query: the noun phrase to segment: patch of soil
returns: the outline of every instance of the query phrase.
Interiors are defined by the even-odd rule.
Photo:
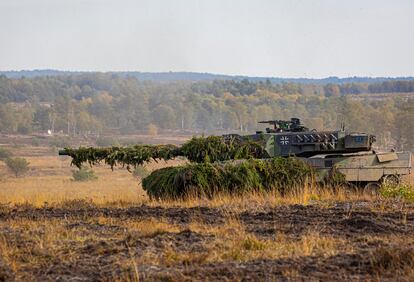
[[[334,204],[328,207],[316,204],[305,206],[298,205],[267,207],[260,211],[252,208],[230,216],[239,220],[247,233],[256,235],[260,239],[271,240],[280,232],[294,242],[306,234],[313,231],[345,242],[349,248],[339,246],[334,255],[311,256],[295,255],[273,259],[259,259],[253,256],[247,260],[231,258],[214,262],[203,260],[203,255],[212,251],[220,252],[215,235],[189,230],[189,223],[199,223],[208,226],[220,226],[228,220],[226,212],[219,208],[199,207],[195,208],[138,206],[126,208],[101,208],[85,203],[73,203],[57,208],[34,208],[29,206],[3,207],[0,211],[0,243],[13,247],[11,256],[14,261],[6,260],[6,254],[0,254],[0,281],[10,281],[14,279],[25,281],[90,281],[135,280],[137,275],[141,281],[211,281],[338,280],[376,280],[380,277],[391,281],[398,275],[400,280],[409,280],[409,270],[414,263],[414,206],[389,206],[385,209],[378,209],[374,203],[356,202]],[[147,233],[134,229],[129,230],[123,221],[127,219],[140,221],[152,218],[172,223],[180,228],[180,232],[163,230]],[[39,239],[51,232],[46,222],[56,219],[62,220],[59,240],[40,244]],[[397,247],[403,250],[396,252],[391,238],[403,238],[404,244]],[[102,224],[94,219],[102,217],[115,219]],[[371,258],[383,255],[376,265]],[[11,265],[18,265],[18,271],[14,272]],[[397,259],[405,264],[392,264]],[[186,260],[187,253],[193,256]],[[36,224],[26,226],[27,222]]]
[[[376,220],[358,215],[349,217],[341,220],[337,223],[351,232],[358,233],[356,232],[373,233],[385,233],[400,232],[398,225],[393,222],[391,222]]]
[[[47,207],[41,208],[34,208],[30,206],[19,206],[6,211],[4,209],[0,211],[0,220],[21,218],[34,220],[45,219],[75,219],[91,217],[105,217],[137,219],[164,218],[173,223],[179,223],[183,224],[192,222],[196,220],[206,224],[220,224],[224,222],[223,216],[221,210],[204,207],[183,208],[177,207],[168,208],[160,207],[152,207],[145,205],[127,208],[100,208],[90,205],[90,206],[58,208]]]
[[[0,256],[0,281],[10,281],[14,280],[14,274],[10,268],[4,261]]]
[[[324,258],[313,256],[309,257],[289,258],[284,258],[273,260],[255,260],[244,262],[225,262],[185,266],[181,265],[168,268],[161,268],[146,266],[141,266],[139,269],[142,278],[144,277],[149,280],[162,281],[241,281],[289,281],[287,280],[302,281],[310,280],[315,281],[330,281],[341,280],[351,281],[356,280],[361,281],[373,279],[373,272],[371,262],[366,251],[354,254],[340,254]],[[390,273],[387,277],[393,277]]]
[[[382,234],[406,234],[414,232],[414,209],[407,211],[398,210],[394,211],[376,212],[372,211],[372,207],[361,205],[357,208],[351,209],[346,205],[342,205],[326,208],[315,205],[308,206],[294,205],[292,206],[282,206],[274,208],[264,212],[253,212],[246,211],[240,214],[240,218],[247,227],[248,231],[254,233],[258,236],[265,237],[274,236],[277,232],[296,237],[301,237],[305,232],[314,231],[323,234],[348,237]]]

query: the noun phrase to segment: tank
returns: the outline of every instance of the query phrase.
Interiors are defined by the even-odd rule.
[[[315,168],[317,181],[322,181],[329,178],[332,172],[337,171],[343,174],[347,184],[364,188],[368,193],[375,193],[382,183],[387,183],[395,185],[400,183],[402,175],[411,174],[411,161],[412,157],[410,152],[376,152],[373,148],[373,144],[376,140],[375,136],[371,134],[345,131],[343,127],[339,130],[323,131],[311,130],[301,123],[300,118],[292,118],[288,120],[274,120],[260,121],[260,123],[271,125],[264,131],[258,131],[254,134],[248,135],[233,134],[229,135],[223,135],[225,142],[234,145],[234,140],[255,142],[235,142],[239,144],[249,144],[253,150],[257,150],[258,154],[252,154],[256,158],[289,157],[298,158]],[[107,163],[112,165],[118,161],[129,168],[129,160],[141,160],[141,163],[158,158],[168,159],[178,156],[185,156],[191,160],[185,149],[173,145],[149,146],[142,145],[139,149],[132,148],[128,156],[125,152],[117,153],[120,148],[102,148],[95,152],[92,148],[80,150],[65,149],[59,152],[60,155],[69,155],[76,156],[80,152],[75,164],[79,165],[83,162],[96,163],[104,159]],[[221,151],[227,158],[218,161],[224,161],[229,160],[228,153]],[[212,143],[207,145],[203,150],[208,150],[213,144],[216,140]],[[200,152],[196,152],[194,160],[199,158]],[[219,142],[218,150],[223,150]],[[111,156],[108,160],[104,158]],[[199,149],[198,145],[194,147]]]
[[[377,152],[372,149],[373,144],[376,140],[375,136],[370,134],[354,132],[347,132],[343,129],[331,131],[318,131],[314,129],[311,130],[302,124],[299,118],[291,118],[291,121],[281,120],[276,120],[260,121],[259,123],[273,125],[263,132],[258,130],[256,134],[243,136],[237,135],[226,135],[247,140],[254,140],[262,144],[270,157],[286,157],[291,156],[299,158],[314,167],[317,172],[317,180],[322,181],[334,168],[345,176],[345,180],[352,185],[364,188],[368,192],[372,193],[376,191],[382,183],[399,184],[402,176],[411,173],[411,152]]]

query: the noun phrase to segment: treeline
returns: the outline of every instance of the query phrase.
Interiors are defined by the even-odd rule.
[[[403,93],[414,92],[414,80],[404,80],[400,81],[386,81],[379,83],[374,83],[370,84],[366,83],[355,83],[333,84],[328,84],[324,86],[324,94],[327,96],[335,96],[351,94],[376,93]]]
[[[0,75],[0,133],[18,133],[45,132],[49,130],[71,135],[80,135],[97,134],[114,129],[123,134],[141,132],[155,134],[159,131],[184,131],[192,133],[249,132],[262,128],[256,122],[260,120],[277,119],[288,119],[293,116],[300,117],[312,128],[325,129],[338,128],[343,121],[348,129],[374,133],[378,136],[378,143],[382,145],[395,144],[399,146],[411,146],[413,129],[400,130],[413,120],[413,100],[403,100],[396,95],[391,95],[385,100],[355,100],[346,94],[357,92],[353,88],[366,89],[362,93],[399,92],[411,92],[413,85],[413,81],[392,81],[370,84],[330,84],[326,85],[287,83],[273,83],[269,81],[253,82],[249,80],[220,80],[191,82],[187,81],[165,82],[141,81],[131,77],[125,77],[114,74],[91,73],[74,75],[13,79]]]
[[[386,81],[407,81],[414,80],[413,76],[403,77],[342,77],[342,78],[334,76],[322,78],[297,78],[275,77],[259,77],[235,75],[229,75],[209,73],[189,72],[148,72],[126,71],[124,72],[106,72],[105,74],[121,76],[122,77],[132,77],[141,80],[162,82],[181,81],[202,81],[225,80],[235,80],[240,81],[244,79],[255,82],[264,82],[268,80],[273,83],[289,83],[310,84],[325,85],[330,83],[333,84],[368,83],[366,84],[380,83]],[[79,75],[90,74],[90,72],[74,71],[63,71],[51,69],[42,69],[38,70],[4,71],[0,71],[0,76],[4,75],[9,78],[13,78],[17,79],[25,77],[29,78],[49,76],[60,76]]]
[[[106,91],[112,96],[123,95],[122,91],[129,90],[124,88],[132,87],[135,90],[140,92],[149,90],[148,88],[154,89],[163,85],[173,86],[176,91],[176,85],[179,85],[194,93],[205,94],[211,94],[217,97],[221,97],[225,93],[230,93],[235,96],[243,96],[254,95],[260,90],[265,90],[280,94],[303,94],[310,95],[314,94],[328,97],[352,94],[375,93],[403,93],[414,92],[414,80],[393,80],[371,83],[329,83],[324,85],[318,84],[288,82],[284,83],[273,83],[270,79],[257,81],[247,79],[233,80],[189,81],[156,82],[149,80],[144,81],[131,77],[116,74],[94,73],[82,74],[55,76],[42,76],[31,78],[26,78],[14,79],[8,78],[4,75],[0,75],[0,103],[15,102],[20,102],[36,100],[41,101],[52,101],[56,96],[67,95],[75,99],[79,99],[91,97],[98,91]]]

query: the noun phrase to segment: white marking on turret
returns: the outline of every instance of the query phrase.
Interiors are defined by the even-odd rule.
[[[287,136],[282,136],[280,139],[280,144],[284,145],[288,145],[289,143],[289,137]]]

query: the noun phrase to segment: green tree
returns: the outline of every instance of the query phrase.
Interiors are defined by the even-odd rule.
[[[29,162],[26,161],[26,159],[18,157],[14,158],[9,158],[5,160],[6,164],[10,171],[14,174],[16,178],[25,174],[29,169]]]
[[[10,133],[16,132],[18,124],[17,115],[13,108],[12,108],[8,105],[1,105],[0,103],[0,130],[1,132]]]
[[[33,121],[36,129],[44,131],[51,129],[51,117],[52,115],[51,110],[50,108],[42,107],[38,107],[35,112],[34,114]]]
[[[414,99],[412,99],[404,104],[401,109],[397,114],[396,119],[396,123],[394,127],[394,133],[396,140],[396,144],[399,149],[406,150],[414,151],[414,132],[413,128],[414,114]]]
[[[163,129],[175,129],[176,123],[176,116],[174,111],[170,106],[166,105],[159,105],[154,109],[153,114],[153,119],[157,125],[159,127]]]
[[[340,95],[340,89],[338,85],[334,84],[327,84],[324,88],[325,96],[328,97],[339,97]]]

